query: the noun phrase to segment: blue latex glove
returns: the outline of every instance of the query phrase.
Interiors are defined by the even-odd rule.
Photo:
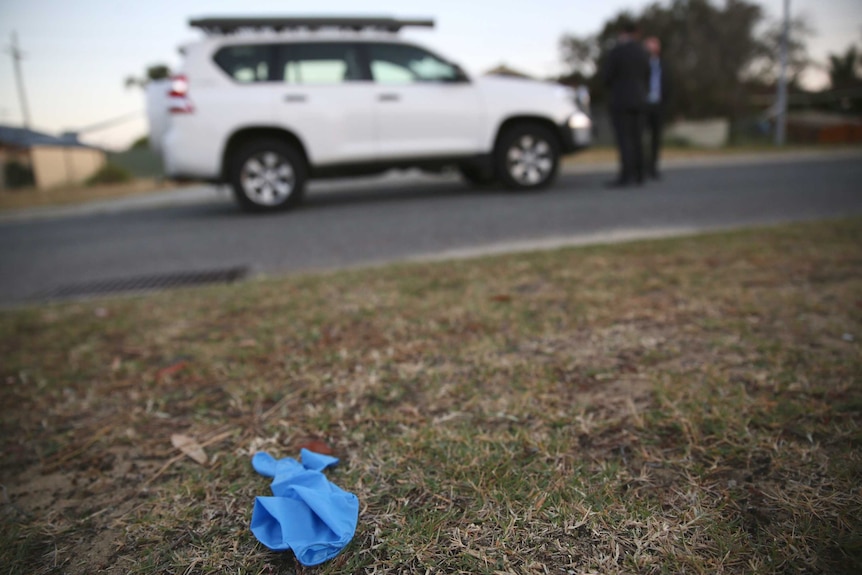
[[[326,478],[321,471],[339,462],[336,458],[301,449],[302,464],[291,458],[277,460],[268,454],[261,452],[254,455],[252,462],[254,469],[262,475],[274,478],[271,485],[274,497],[256,497],[251,522],[251,531],[262,544],[274,551],[293,550],[299,562],[306,566],[317,565],[335,556],[347,545],[354,535],[358,519],[359,504],[356,496],[341,489]]]

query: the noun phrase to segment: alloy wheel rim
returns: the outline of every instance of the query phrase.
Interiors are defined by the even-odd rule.
[[[280,204],[287,200],[295,188],[296,184],[296,176],[292,165],[283,157],[271,150],[250,156],[243,165],[240,176],[241,186],[247,198],[259,205],[271,206]]]
[[[520,184],[533,186],[543,183],[550,175],[553,169],[554,163],[552,155],[552,148],[549,142],[536,136],[527,134],[516,140],[509,149],[507,153],[507,166],[509,174]]]

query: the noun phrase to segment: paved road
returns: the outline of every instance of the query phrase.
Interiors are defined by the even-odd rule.
[[[862,154],[845,154],[837,156],[810,155],[787,161],[725,161],[703,165],[678,165],[667,170],[665,179],[638,189],[606,191],[601,185],[608,177],[604,170],[575,169],[562,174],[555,188],[539,194],[515,194],[500,190],[472,190],[451,177],[317,185],[300,211],[259,217],[239,212],[224,195],[152,207],[139,206],[112,213],[79,213],[67,216],[1,220],[0,228],[0,306],[34,299],[58,287],[93,281],[151,274],[246,266],[254,273],[288,273],[303,270],[363,265],[395,260],[441,257],[677,233],[756,224],[862,214]]]

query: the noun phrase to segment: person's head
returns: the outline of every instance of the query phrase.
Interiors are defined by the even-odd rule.
[[[619,24],[619,40],[631,40],[639,38],[640,30],[638,24],[633,20],[625,18]]]
[[[661,51],[661,43],[659,39],[654,36],[649,36],[644,41],[644,46],[651,56],[659,57]]]

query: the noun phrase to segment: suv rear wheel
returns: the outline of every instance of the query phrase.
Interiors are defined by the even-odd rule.
[[[249,211],[261,212],[290,209],[301,202],[307,177],[307,172],[303,157],[296,148],[288,143],[273,139],[263,139],[250,142],[242,146],[233,158],[231,173],[231,182],[235,196],[240,206]]]
[[[556,135],[549,129],[541,124],[524,122],[508,128],[501,136],[496,149],[494,159],[496,173],[503,184],[512,189],[530,190],[545,188],[554,181],[559,166],[560,148]]]

